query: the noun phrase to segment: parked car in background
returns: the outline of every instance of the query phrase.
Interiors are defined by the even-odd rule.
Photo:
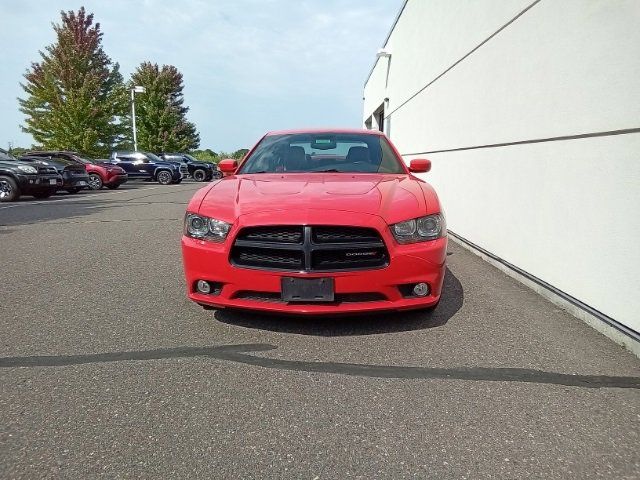
[[[222,174],[214,163],[201,161],[186,153],[162,153],[157,156],[166,161],[178,162],[181,166],[181,170],[184,176],[189,176],[196,181],[203,182],[221,178]]]
[[[137,179],[148,181],[156,181],[163,185],[174,184],[178,184],[183,180],[183,175],[180,170],[180,162],[175,162],[165,161],[152,153],[139,151],[135,152],[127,151],[114,151],[111,155],[109,162],[123,168],[127,173],[130,180]]]
[[[118,166],[112,164],[107,161],[102,162],[81,156],[79,153],[70,151],[31,151],[24,154],[28,156],[47,159],[56,158],[63,158],[84,165],[89,176],[88,185],[89,189],[94,190],[100,190],[103,186],[112,189],[116,189],[128,180],[128,176],[125,170]]]
[[[75,194],[89,186],[89,178],[85,166],[81,163],[56,156],[45,158],[34,156],[25,155],[18,158],[22,161],[37,165],[54,166],[58,172],[62,176],[63,184],[58,190],[65,190],[71,194]]]
[[[63,182],[55,167],[42,165],[33,165],[29,163],[20,161],[0,148],[0,202],[17,201],[21,195],[29,195],[39,198],[47,198],[56,192],[57,188],[62,187]]]

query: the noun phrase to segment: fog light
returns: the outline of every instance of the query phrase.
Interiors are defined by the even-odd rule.
[[[419,283],[418,283],[413,287],[413,291],[414,295],[421,297],[428,295],[429,291],[429,288],[427,284],[423,282]]]
[[[206,281],[202,280],[199,280],[196,285],[196,288],[198,292],[204,294],[208,294],[211,292],[211,288],[210,284]]]

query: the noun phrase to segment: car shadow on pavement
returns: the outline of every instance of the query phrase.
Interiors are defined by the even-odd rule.
[[[214,317],[222,323],[256,329],[296,334],[322,336],[350,336],[367,335],[419,330],[443,326],[459,311],[463,304],[464,298],[463,288],[457,277],[447,267],[440,304],[434,311],[400,311],[370,314],[308,317],[287,315],[268,314],[234,310],[217,310]]]

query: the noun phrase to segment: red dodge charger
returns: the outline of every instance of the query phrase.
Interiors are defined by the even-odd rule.
[[[205,308],[238,308],[298,314],[326,314],[430,308],[438,304],[444,277],[447,241],[445,218],[434,188],[411,173],[430,171],[429,159],[413,159],[408,168],[393,145],[382,132],[361,130],[301,130],[269,133],[260,140],[239,165],[233,160],[223,160],[219,165],[225,177],[199,190],[190,201],[185,218],[182,250],[189,298]]]

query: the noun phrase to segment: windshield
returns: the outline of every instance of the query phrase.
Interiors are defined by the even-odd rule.
[[[59,157],[54,156],[45,158],[36,156],[26,156],[18,158],[21,161],[44,164],[45,165],[50,165],[54,164],[67,166],[72,165],[78,165],[79,162],[70,159]]]
[[[144,152],[148,159],[153,161],[154,162],[163,162],[166,161],[161,158],[152,153],[148,152]]]
[[[17,159],[7,152],[3,150],[0,150],[0,160],[10,161],[14,161]]]
[[[333,133],[304,133],[296,134],[271,135],[264,137],[250,156],[239,169],[238,174],[264,173],[327,172],[363,173],[380,173],[399,174],[405,172],[399,160],[384,137],[369,134]]]

